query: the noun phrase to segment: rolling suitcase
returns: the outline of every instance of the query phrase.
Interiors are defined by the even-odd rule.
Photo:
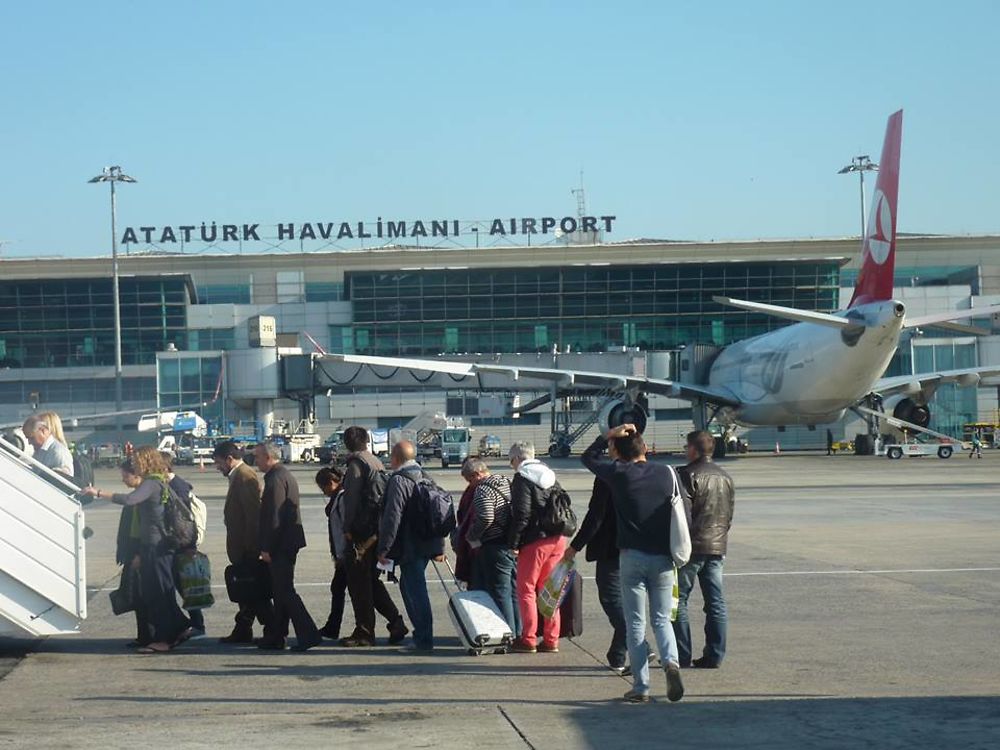
[[[464,591],[459,589],[452,593],[435,563],[434,568],[449,598],[448,607],[449,615],[461,642],[470,655],[480,655],[487,652],[504,653],[509,649],[514,637],[509,626],[490,595],[485,591]],[[450,561],[446,561],[449,570],[454,578],[454,574]],[[455,584],[457,590],[458,584],[456,579]]]

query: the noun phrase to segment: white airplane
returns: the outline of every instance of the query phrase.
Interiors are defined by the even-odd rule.
[[[641,393],[651,393],[689,400],[695,405],[695,424],[701,429],[714,419],[727,428],[740,426],[828,424],[840,420],[849,409],[868,415],[879,405],[895,424],[923,430],[931,420],[927,403],[941,383],[978,384],[981,377],[1000,374],[1000,368],[974,368],[883,378],[904,330],[994,314],[1000,305],[907,318],[905,305],[892,297],[896,245],[897,203],[902,123],[902,110],[889,117],[867,231],[862,245],[862,267],[848,309],[831,314],[721,297],[713,298],[719,303],[795,321],[792,325],[729,345],[716,356],[704,385],[596,372],[355,355],[328,354],[331,359],[351,363],[447,373],[455,377],[490,373],[507,375],[515,380],[536,380],[560,386],[609,389],[621,395],[615,407],[604,411],[604,428],[627,422],[646,424],[645,415],[635,401]]]

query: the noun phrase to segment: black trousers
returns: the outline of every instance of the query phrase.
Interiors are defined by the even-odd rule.
[[[624,666],[627,660],[626,627],[623,605],[620,575],[619,558],[609,559],[596,561],[596,580],[599,601],[613,629],[613,636],[607,655],[609,665],[617,667]]]
[[[271,577],[274,606],[274,639],[282,639],[288,636],[290,620],[295,632],[296,638],[303,643],[316,641],[319,637],[316,625],[294,587],[295,557],[276,552],[272,554],[269,566]]]
[[[336,561],[334,575],[330,583],[331,601],[330,613],[324,628],[336,635],[339,635],[346,603],[346,597],[348,585],[347,567],[345,562]]]
[[[365,552],[360,560],[354,559],[353,552],[349,550],[346,565],[347,588],[350,595],[355,618],[355,629],[352,635],[356,638],[375,641],[375,615],[376,609],[390,624],[400,619],[400,614],[381,579],[377,576],[375,544]]]
[[[235,630],[251,636],[255,619],[263,626],[265,639],[274,639],[274,625],[275,615],[270,592],[270,571],[267,565],[254,557],[234,564],[245,571],[253,571],[258,582],[258,591],[255,599],[238,603],[238,610],[235,616]]]

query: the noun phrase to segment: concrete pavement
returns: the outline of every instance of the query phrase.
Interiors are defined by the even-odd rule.
[[[1000,649],[996,646],[1000,595],[1000,456],[990,451],[984,460],[886,459],[807,455],[756,456],[725,462],[738,487],[736,520],[726,567],[731,650],[722,670],[685,670],[686,697],[679,705],[665,702],[662,673],[654,672],[655,704],[629,707],[617,701],[630,684],[603,666],[610,631],[596,598],[590,565],[580,567],[585,579],[585,633],[553,654],[468,657],[458,646],[445,611],[445,595],[431,573],[430,588],[441,646],[433,656],[409,656],[385,646],[362,652],[323,646],[303,655],[219,646],[214,639],[229,632],[234,611],[221,588],[207,617],[211,640],[192,641],[169,655],[144,657],[127,652],[123,644],[133,633],[131,618],[112,616],[105,590],[94,592],[82,634],[33,644],[0,640],[0,676],[13,648],[35,648],[0,680],[0,747],[132,747],[145,744],[219,748],[279,739],[289,748],[349,741],[370,747],[601,748],[658,746],[819,747],[996,747],[1000,742]],[[309,543],[297,568],[301,594],[319,625],[326,619],[330,570],[320,496],[313,491],[312,469],[295,468],[303,490]],[[88,579],[96,590],[116,585],[113,544],[118,508],[95,504],[86,517],[96,533],[88,544]],[[221,509],[225,486],[218,474],[181,469],[211,509],[208,551],[219,583],[225,562]],[[582,513],[591,481],[575,460],[552,462]],[[457,470],[433,472],[449,490],[462,488]],[[700,643],[700,598],[692,600],[696,648]],[[115,490],[114,472],[100,472],[98,485]]]

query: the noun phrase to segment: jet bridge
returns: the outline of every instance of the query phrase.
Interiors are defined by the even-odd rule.
[[[84,513],[75,496],[78,490],[67,478],[44,467],[4,439],[0,437],[0,634],[33,637],[77,632],[87,613]]]

